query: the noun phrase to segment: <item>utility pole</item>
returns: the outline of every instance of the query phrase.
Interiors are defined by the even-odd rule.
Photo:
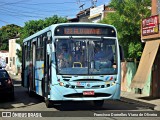
[[[96,7],[97,0],[91,0],[92,7]]]
[[[86,4],[81,4],[81,1],[79,0],[77,0],[77,4],[79,5],[80,11],[83,11],[83,6]]]

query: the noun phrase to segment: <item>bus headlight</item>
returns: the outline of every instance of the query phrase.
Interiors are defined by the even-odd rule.
[[[115,82],[112,82],[112,85],[115,85]]]
[[[64,83],[62,82],[59,83],[60,86],[64,86]]]

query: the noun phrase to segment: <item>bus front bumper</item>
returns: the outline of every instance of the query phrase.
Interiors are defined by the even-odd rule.
[[[99,100],[116,99],[120,99],[120,85],[118,84],[116,84],[112,86],[107,88],[93,89],[77,89],[63,88],[63,89],[59,87],[55,87],[51,90],[50,97],[49,95],[50,100],[56,101],[61,100],[66,101],[70,100],[68,101],[82,101],[95,100]]]

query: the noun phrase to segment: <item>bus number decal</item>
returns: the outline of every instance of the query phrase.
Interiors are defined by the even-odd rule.
[[[77,86],[86,86],[86,82],[77,82]]]
[[[86,76],[82,78],[87,79],[94,79],[94,76],[87,76],[86,78]]]

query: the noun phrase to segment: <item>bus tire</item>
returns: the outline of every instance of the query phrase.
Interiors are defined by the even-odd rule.
[[[53,106],[52,101],[51,101],[47,98],[45,98],[45,103],[47,108],[51,108]]]
[[[28,86],[28,93],[30,97],[33,97],[34,95],[34,93],[31,89],[29,84]]]
[[[104,100],[96,100],[94,101],[93,101],[95,106],[100,107],[102,107],[104,103]]]

